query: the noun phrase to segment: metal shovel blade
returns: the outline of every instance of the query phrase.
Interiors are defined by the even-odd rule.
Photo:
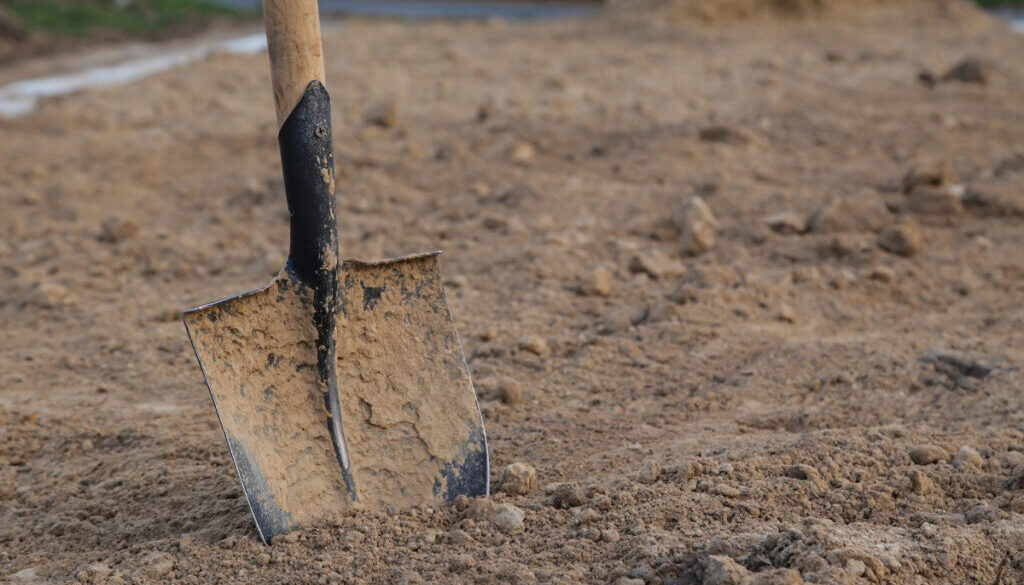
[[[185,323],[208,386],[251,511],[265,542],[297,526],[340,519],[344,513],[355,508],[401,507],[449,501],[461,494],[473,496],[488,494],[489,464],[482,420],[465,359],[441,283],[436,252],[379,262],[342,261],[338,274],[337,321],[334,329],[336,378],[343,446],[332,443],[330,407],[325,403],[326,385],[318,373],[318,333],[314,323],[314,291],[286,270],[264,288],[185,312]]]

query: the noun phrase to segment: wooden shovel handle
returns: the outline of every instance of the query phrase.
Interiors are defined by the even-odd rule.
[[[263,0],[264,15],[278,127],[282,125],[302,97],[308,85],[315,80],[325,84],[324,62],[317,0]]]

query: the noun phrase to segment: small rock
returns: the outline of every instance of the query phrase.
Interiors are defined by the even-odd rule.
[[[778,320],[788,323],[796,323],[796,318],[795,314],[793,310],[788,304],[784,303],[780,303],[777,314],[776,316]]]
[[[646,320],[649,314],[648,306],[644,305],[635,307],[615,307],[608,311],[602,320],[599,332],[607,334],[626,332],[633,326],[641,323]]]
[[[819,233],[863,232],[877,232],[891,222],[892,215],[882,199],[876,192],[866,192],[850,197],[832,197],[819,207],[815,209],[806,221],[807,229],[812,232]]]
[[[74,298],[68,288],[58,283],[52,282],[44,282],[37,286],[35,292],[35,302],[40,306],[46,308],[55,308],[67,305],[73,304]]]
[[[935,490],[935,486],[931,479],[921,471],[915,470],[911,472],[911,487],[913,492],[920,495],[925,495],[934,491]]]
[[[689,284],[698,289],[735,287],[742,283],[742,279],[732,267],[716,264],[690,266],[680,280],[679,285]]]
[[[541,356],[547,353],[548,349],[547,342],[542,337],[535,335],[530,335],[519,338],[518,345],[519,349]]]
[[[643,273],[655,279],[667,278],[682,275],[687,268],[678,260],[670,257],[656,250],[652,250],[645,253],[634,255],[630,262],[629,268],[632,273]]]
[[[581,291],[585,294],[595,296],[607,297],[611,295],[614,287],[614,279],[612,274],[609,270],[602,268],[596,268],[586,275],[581,285]]]
[[[536,149],[532,144],[525,142],[519,142],[509,150],[509,159],[513,162],[519,164],[528,164],[534,160],[536,156]]]
[[[716,232],[719,225],[708,205],[700,197],[692,196],[673,214],[672,223],[680,236],[681,253],[693,256],[699,255],[713,248],[716,240]]]
[[[375,125],[384,128],[393,128],[399,125],[399,112],[396,102],[389,100],[375,104],[366,110],[365,115],[365,119],[366,123]]]
[[[623,576],[618,579],[614,582],[614,585],[645,585],[645,581],[642,579]]]
[[[699,139],[705,142],[739,145],[750,143],[750,137],[743,131],[733,127],[722,125],[715,125],[704,128],[699,131]]]
[[[777,233],[790,235],[803,233],[806,229],[806,220],[801,216],[793,212],[781,212],[768,216],[763,220],[768,227],[773,231]]]
[[[645,463],[637,477],[637,479],[640,483],[647,484],[653,484],[657,482],[661,474],[661,467],[657,462],[652,460]]]
[[[880,248],[886,251],[897,255],[909,257],[917,253],[922,247],[922,238],[920,230],[914,222],[909,220],[899,224],[890,226],[881,231],[877,238],[877,243]]]
[[[1012,490],[1017,490],[1024,489],[1024,464],[1019,464],[1011,475],[1011,479],[1007,487]]]
[[[498,489],[503,492],[512,495],[525,495],[537,490],[538,484],[538,480],[536,471],[531,465],[519,462],[515,462],[506,466],[501,473],[498,484]]]
[[[496,339],[499,333],[497,326],[491,325],[480,334],[481,341],[490,341]]]
[[[897,277],[896,271],[889,267],[882,265],[877,265],[868,273],[868,277],[873,280],[888,284],[895,282]]]
[[[742,493],[740,489],[730,485],[722,483],[718,483],[713,488],[713,492],[719,495],[729,498],[736,498],[740,497]]]
[[[109,577],[112,573],[112,569],[106,564],[99,562],[95,562],[86,567],[85,571],[92,576],[100,578],[104,578]]]
[[[938,463],[943,463],[949,461],[949,454],[940,446],[929,444],[912,447],[909,452],[909,456],[914,463],[920,465],[928,465]]]
[[[614,528],[609,528],[600,531],[600,540],[607,543],[613,543],[617,542],[622,538],[618,531]]]
[[[15,582],[34,582],[38,580],[38,569],[33,567],[24,569],[10,575],[10,579]]]
[[[990,78],[990,68],[982,61],[976,58],[966,58],[954,66],[941,77],[941,81],[955,81],[965,83],[970,83],[983,85],[987,84]]]
[[[524,526],[525,512],[521,509],[511,504],[506,503],[496,504],[491,520],[492,524],[500,531],[507,534],[512,534],[519,533],[524,531]]]
[[[748,574],[746,569],[727,556],[711,555],[706,559],[704,573],[703,585],[742,585]]]
[[[984,459],[978,451],[968,446],[962,446],[953,459],[953,465],[959,469],[981,470],[984,465]]]
[[[148,574],[153,577],[162,577],[167,575],[172,572],[174,565],[174,559],[170,554],[163,552],[156,551],[147,555],[142,562],[145,569]]]
[[[139,231],[139,225],[135,220],[128,218],[113,215],[105,218],[101,223],[98,238],[99,241],[109,243],[116,243],[130,238],[136,235]]]
[[[554,507],[561,509],[566,509],[582,505],[583,501],[582,491],[578,483],[564,483],[557,486],[554,491],[552,498],[552,503]]]
[[[927,351],[919,358],[920,362],[933,364],[936,370],[953,379],[964,377],[983,379],[989,376],[998,367],[993,363],[985,363],[980,359],[976,359],[963,355],[941,349]]]
[[[964,191],[961,185],[946,185],[941,187],[924,186],[916,188],[906,197],[904,209],[909,212],[924,215],[938,215],[943,216],[960,215],[964,212],[963,197]]]
[[[503,376],[499,382],[497,388],[497,396],[504,404],[511,405],[515,405],[520,404],[523,400],[523,392],[521,384],[517,380]]]
[[[922,159],[913,164],[905,174],[902,180],[902,190],[904,194],[910,194],[919,187],[939,187],[956,184],[959,182],[956,174],[945,161]]]

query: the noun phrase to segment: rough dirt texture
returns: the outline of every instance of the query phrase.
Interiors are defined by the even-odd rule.
[[[28,118],[0,122],[0,323],[0,578],[97,583],[687,583],[1020,583],[1024,578],[1024,308],[1024,151],[1024,36],[943,3],[891,5],[840,19],[826,11],[791,19],[765,16],[710,26],[651,17],[526,25],[351,23],[326,31],[327,73],[335,104],[341,244],[345,257],[388,256],[441,247],[450,299],[482,401],[495,472],[516,461],[536,469],[537,491],[439,507],[366,513],[260,545],[179,316],[181,309],[267,283],[281,266],[288,237],[265,56],[222,56],[124,88],[59,98]],[[968,56],[977,59],[986,75],[946,75]],[[366,120],[380,102],[395,103],[386,124]]]

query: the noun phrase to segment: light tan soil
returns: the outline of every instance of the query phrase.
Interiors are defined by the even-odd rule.
[[[179,315],[181,310],[271,281],[283,262],[287,231],[265,56],[221,56],[126,87],[55,99],[32,116],[0,124],[0,578],[101,583],[728,583],[1021,583],[1024,579],[1024,237],[1024,38],[966,10],[939,3],[900,3],[851,15],[813,10],[794,20],[768,15],[710,26],[666,17],[664,7],[583,21],[538,24],[350,22],[326,31],[328,80],[335,106],[341,244],[345,257],[390,256],[442,247],[449,297],[481,398],[495,474],[511,462],[529,463],[539,472],[539,491],[493,498],[524,511],[476,502],[430,509],[356,513],[338,524],[295,533],[271,548],[260,544]],[[982,59],[987,84],[918,81],[922,68],[941,74],[968,55]],[[697,233],[680,206],[698,194],[718,219]],[[364,113],[389,100],[398,113],[367,124]],[[835,197],[841,198],[803,234],[801,221]],[[717,236],[707,253],[679,256],[681,246],[707,242]]]

